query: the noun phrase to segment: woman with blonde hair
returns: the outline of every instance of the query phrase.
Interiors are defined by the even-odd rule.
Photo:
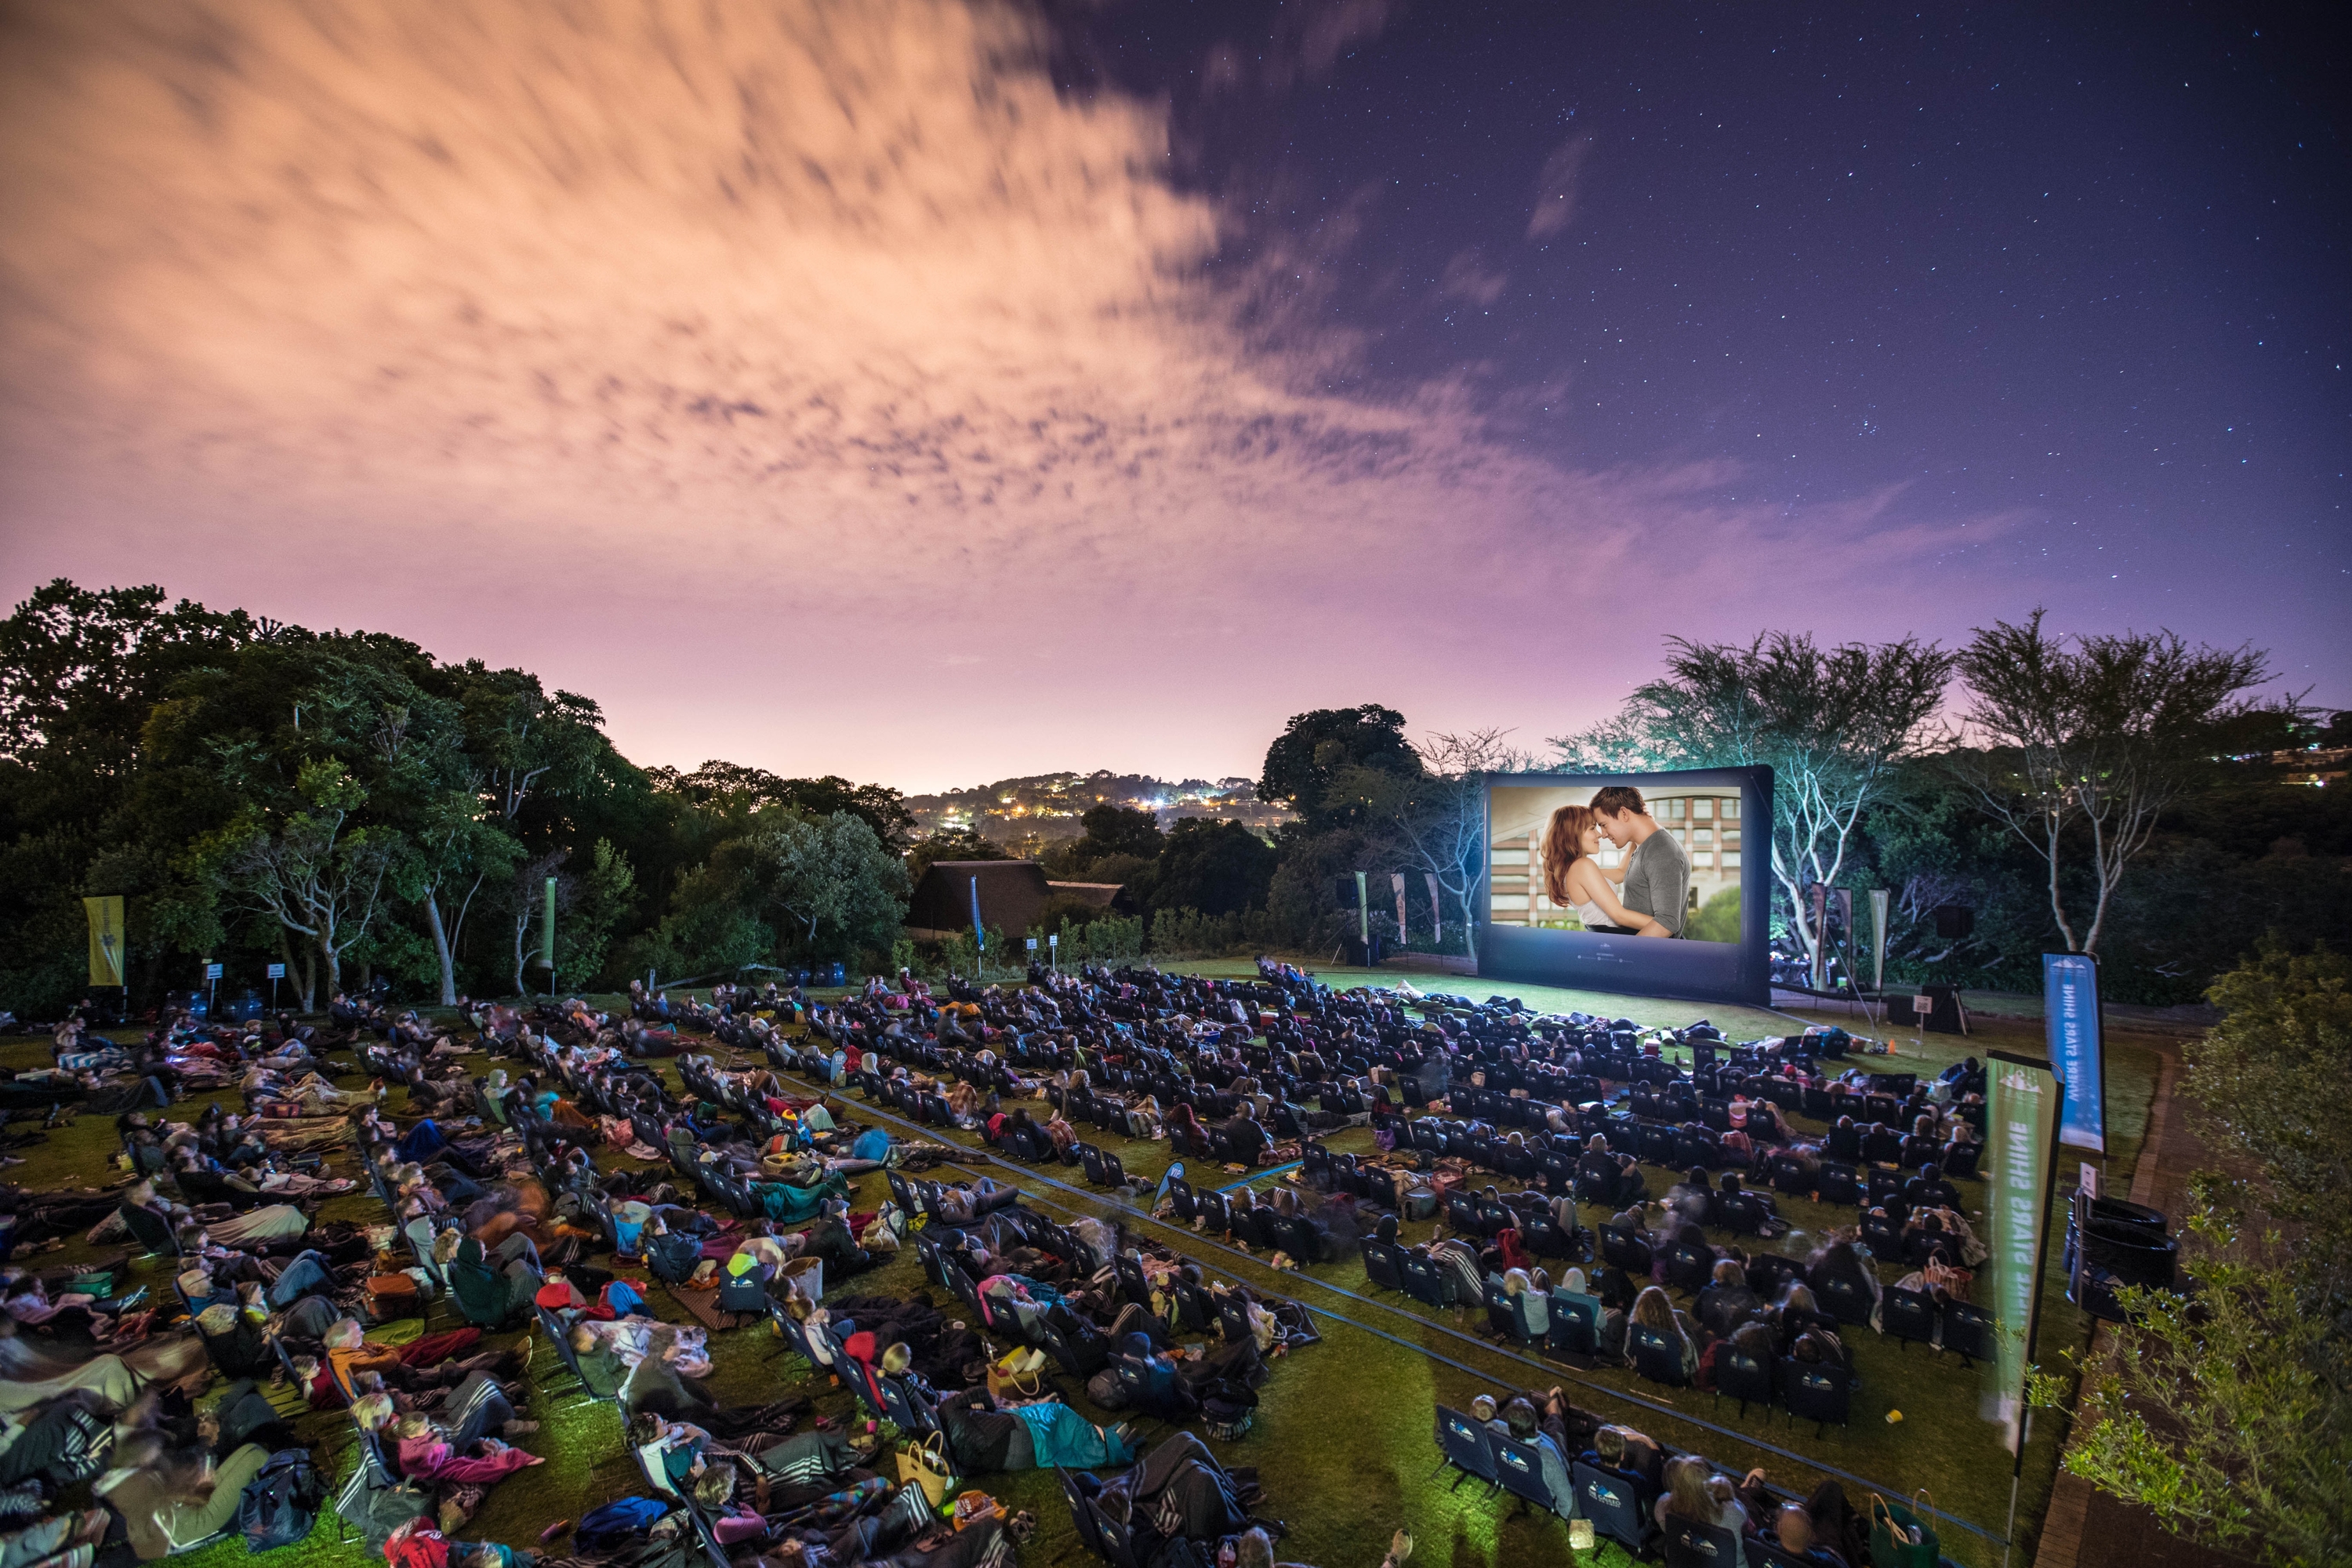
[[[1630,1324],[1669,1336],[1680,1343],[1684,1375],[1687,1379],[1695,1375],[1698,1367],[1700,1357],[1685,1316],[1675,1308],[1664,1289],[1654,1285],[1643,1289],[1635,1299],[1630,1315]]]
[[[1674,934],[1653,917],[1626,910],[1618,896],[1626,868],[1602,868],[1597,858],[1601,837],[1597,816],[1589,805],[1569,805],[1553,812],[1540,845],[1546,896],[1556,909],[1573,910],[1585,931],[1601,934],[1667,936]]]

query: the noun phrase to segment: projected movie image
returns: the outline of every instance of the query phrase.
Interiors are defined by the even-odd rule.
[[[1769,856],[1771,778],[1768,769],[1731,769],[1622,776],[1515,774],[1496,778],[1488,788],[1488,883],[1481,972],[1536,981],[1746,1001],[1768,994],[1765,867],[1750,856]]]
[[[1495,787],[1491,793],[1493,868],[1488,918],[1495,923],[1551,930],[1736,942],[1738,939],[1742,838],[1741,792],[1736,784],[1649,791],[1622,784],[1584,787]]]

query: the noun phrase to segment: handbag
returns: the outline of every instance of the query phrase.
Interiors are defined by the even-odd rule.
[[[370,1320],[378,1324],[423,1314],[422,1298],[416,1281],[405,1273],[388,1273],[370,1278],[364,1284],[364,1300]]]
[[[1016,1349],[989,1365],[986,1382],[988,1393],[992,1399],[1002,1400],[1009,1398],[1034,1400],[1043,1396],[1042,1357],[1036,1363],[1022,1368],[1015,1364],[1025,1361],[1032,1352]]]
[[[1874,1568],[1937,1568],[1940,1556],[1939,1536],[1927,1518],[1935,1512],[1932,1498],[1924,1489],[1913,1496],[1912,1503],[1891,1502],[1874,1491],[1870,1500],[1871,1536],[1869,1552]],[[1917,1506],[1924,1499],[1926,1503],[1924,1513]]]
[[[899,1484],[919,1486],[933,1510],[940,1506],[957,1482],[948,1462],[943,1434],[934,1433],[922,1439],[903,1444],[894,1456]]]

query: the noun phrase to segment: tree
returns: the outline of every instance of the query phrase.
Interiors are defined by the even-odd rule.
[[[793,818],[759,835],[753,843],[767,889],[767,904],[792,922],[796,945],[812,956],[853,958],[862,947],[888,950],[906,912],[909,886],[906,867],[861,816],[846,810],[813,821]]]
[[[2233,700],[2267,678],[2267,656],[2251,649],[2192,648],[2170,631],[2081,636],[2071,651],[2043,628],[2044,612],[2037,608],[2023,625],[1978,628],[1957,661],[1972,697],[1965,724],[1980,749],[1952,752],[1944,764],[1988,814],[2018,837],[2044,865],[2051,911],[2069,951],[2095,953],[2113,897],[2132,859],[2147,847],[2165,808],[2179,798],[2208,763],[2217,727],[2242,719],[2252,705]],[[2078,933],[2063,877],[2084,836],[2095,902],[2087,929]]]
[[[224,886],[234,902],[303,937],[323,963],[329,994],[341,991],[341,955],[365,937],[381,907],[392,852],[383,834],[350,826],[350,816],[366,802],[366,791],[332,758],[304,765],[297,788],[306,805],[275,829],[250,820],[225,844],[218,858]],[[312,1008],[314,977],[307,954],[299,971],[302,1009]]]
[[[2315,1280],[2334,1303],[2352,1301],[2352,1132],[2344,1107],[2352,1104],[2352,958],[2322,946],[2300,955],[2272,936],[2249,961],[2216,982],[2207,997],[2225,1013],[2221,1021],[2187,1049],[2186,1091],[2197,1110],[2199,1130],[2217,1151],[2251,1163],[2257,1174],[2249,1199],[2271,1218],[2297,1226]]]
[[[2210,1547],[2259,1552],[2263,1562],[2286,1568],[2345,1563],[2352,1552],[2352,1398],[2322,1373],[2341,1336],[2337,1323],[2308,1310],[2301,1284],[2275,1234],[2257,1248],[2242,1240],[2235,1216],[2206,1192],[2192,1210],[2184,1239],[2199,1289],[2194,1296],[2130,1286],[2117,1295],[2135,1320],[2118,1329],[2114,1360],[2084,1369],[2064,1468],[2115,1496],[2150,1508],[2165,1530]],[[2028,1385],[2034,1404],[2063,1408],[2068,1403],[2064,1378],[2038,1373]]]
[[[1008,853],[972,827],[937,833],[915,844],[904,857],[910,879],[919,880],[930,865],[939,861],[978,860],[999,860],[1010,858]]]
[[[0,623],[0,756],[21,760],[37,756],[48,766],[77,758],[86,772],[116,776],[129,772],[148,712],[175,677],[270,630],[241,611],[217,613],[184,599],[166,608],[164,590],[155,585],[85,590],[62,578],[40,587]]]
[[[879,840],[895,852],[903,853],[913,841],[917,825],[899,791],[881,784],[855,784],[835,775],[784,780],[779,804],[812,817],[823,817],[845,810],[866,823]]]
[[[1178,822],[1171,831],[1157,866],[1151,893],[1153,907],[1161,910],[1192,909],[1213,917],[1264,906],[1277,858],[1275,849],[1238,822],[1191,817]]]
[[[1079,819],[1085,833],[1068,853],[1073,868],[1086,868],[1113,856],[1127,856],[1156,860],[1165,845],[1167,837],[1159,827],[1155,812],[1103,802],[1087,810]]]
[[[1809,636],[1772,632],[1743,647],[1671,640],[1665,677],[1637,689],[1616,716],[1590,731],[1552,740],[1565,768],[1594,773],[1765,765],[1775,772],[1769,863],[1790,924],[1811,963],[1821,959],[1823,933],[1814,928],[1804,889],[1812,883],[1833,885],[1847,868],[1859,819],[1889,785],[1898,763],[1916,754],[1950,674],[1953,656],[1919,640],[1821,648]]]
[[[2352,1089],[2352,961],[2324,947],[2298,956],[2274,939],[2208,993],[2225,1017],[2189,1050],[2181,1090],[2210,1142],[2249,1173],[2235,1182],[2204,1173],[2194,1181],[2182,1255],[2193,1294],[2135,1289],[2118,1292],[2131,1321],[2118,1327],[2113,1361],[2086,1367],[2066,1468],[2116,1496],[2151,1508],[2167,1529],[2209,1546],[2254,1552],[2280,1566],[2346,1562],[2352,1554],[2352,1138],[2340,1111]],[[2063,1378],[2036,1377],[2033,1397],[2045,1405],[2067,1402]],[[2292,1245],[2274,1230],[2252,1237],[2247,1215],[2292,1226]]]
[[[1486,778],[1493,773],[1524,770],[1526,758],[1503,744],[1506,731],[1489,729],[1459,735],[1440,733],[1417,749],[1422,767],[1413,773],[1359,765],[1340,770],[1331,785],[1334,798],[1345,796],[1380,833],[1392,854],[1436,879],[1441,890],[1462,906],[1464,951],[1475,958],[1476,915],[1472,900],[1486,872]]]
[[[1268,749],[1256,791],[1260,801],[1288,805],[1299,813],[1297,831],[1312,834],[1356,825],[1364,807],[1355,799],[1333,796],[1332,785],[1339,774],[1353,766],[1410,775],[1421,771],[1421,757],[1403,735],[1404,716],[1394,710],[1369,703],[1354,709],[1319,710],[1294,716]]]

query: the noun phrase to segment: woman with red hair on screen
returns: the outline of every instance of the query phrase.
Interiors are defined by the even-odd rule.
[[[1617,885],[1624,877],[1624,868],[1606,868],[1596,860],[1601,832],[1591,806],[1570,804],[1553,812],[1542,840],[1541,856],[1547,897],[1555,908],[1574,910],[1585,931],[1601,934],[1664,936],[1670,934],[1652,917],[1627,910],[1619,900]]]

